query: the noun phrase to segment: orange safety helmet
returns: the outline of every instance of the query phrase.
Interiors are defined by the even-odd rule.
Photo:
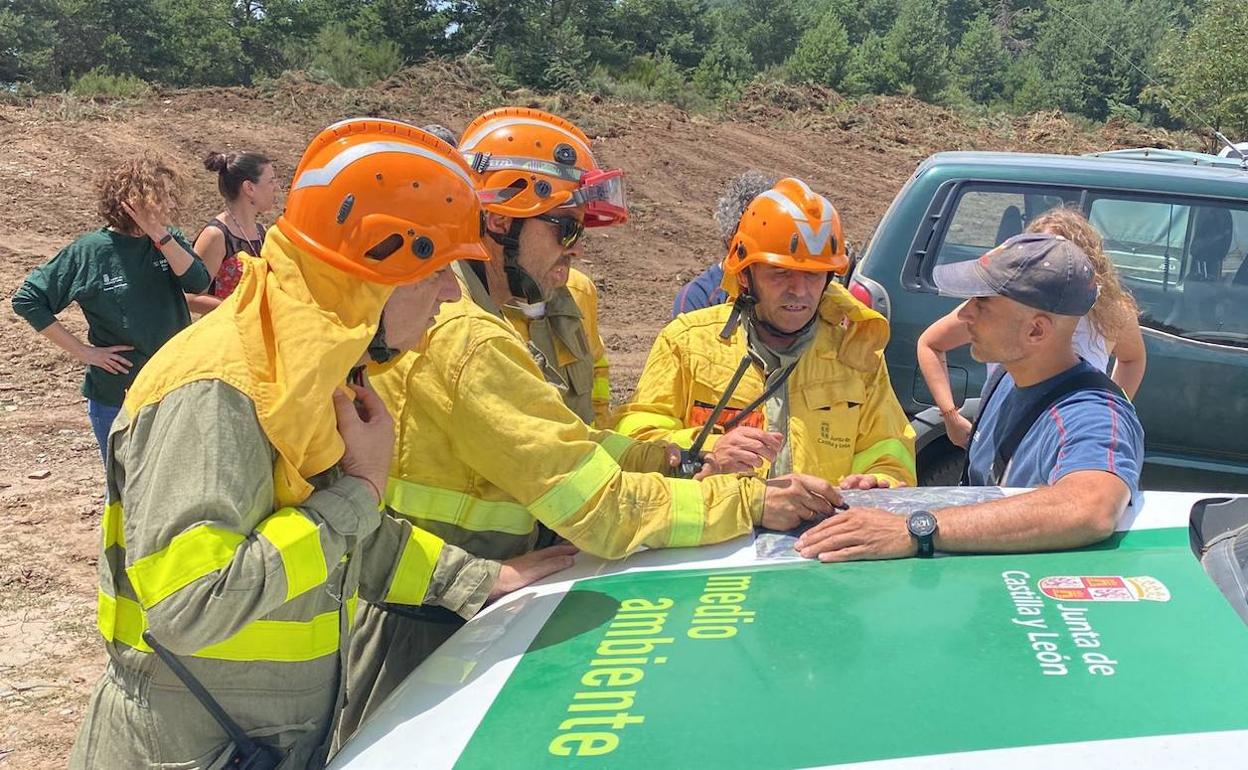
[[[724,270],[723,288],[733,297],[740,293],[739,274],[752,264],[765,264],[787,269],[844,274],[848,268],[849,262],[839,215],[828,199],[812,191],[807,184],[795,178],[784,178],[753,200],[742,215],[723,264]]]
[[[294,174],[284,214],[278,218],[276,226],[299,247],[339,269],[370,282],[391,285],[411,283],[425,278],[458,259],[489,259],[482,243],[483,215],[472,185],[470,170],[454,148],[430,134],[400,121],[360,117],[336,123],[321,131],[308,146]]]
[[[558,207],[585,206],[585,227],[609,226],[627,221],[628,212],[621,171],[599,169],[590,148],[590,140],[580,129],[565,119],[534,109],[509,107],[488,111],[470,123],[461,137],[460,148],[473,170],[480,200],[487,211],[514,218],[526,218],[544,214]]]

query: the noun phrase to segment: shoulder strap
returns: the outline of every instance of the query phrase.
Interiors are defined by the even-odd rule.
[[[1106,391],[1124,397],[1123,391],[1105,374],[1099,371],[1086,371],[1062,379],[1037,399],[1029,410],[1018,417],[1005,435],[1005,440],[998,445],[991,470],[991,479],[994,485],[1000,486],[1013,455],[1030,429],[1039,418],[1055,404],[1071,393],[1086,390]]]
[[[215,217],[214,217],[206,224],[204,229],[211,228],[219,230],[222,234],[228,241],[232,236],[227,227],[222,221]]]
[[[986,382],[983,389],[978,412],[972,424],[960,484],[962,486],[970,486],[969,473],[971,446],[976,438],[979,426],[988,404],[1006,374],[1004,367],[998,365]]]

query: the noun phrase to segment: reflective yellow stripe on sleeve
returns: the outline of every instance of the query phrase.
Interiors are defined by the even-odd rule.
[[[595,370],[592,391],[592,399],[600,401],[610,401],[609,363],[605,354],[596,359],[593,365]]]
[[[700,545],[705,517],[701,484],[691,479],[669,479],[672,496],[670,513],[671,522],[668,547],[690,547]]]
[[[578,511],[606,485],[611,481],[620,470],[619,465],[600,445],[594,445],[593,450],[582,461],[579,466],[530,505],[530,509],[535,517],[550,526],[557,525]]]
[[[445,542],[440,538],[418,527],[412,526],[386,594],[384,601],[391,603],[418,605],[423,602],[431,577]]]
[[[611,431],[605,431],[599,441],[599,445],[616,461],[635,443],[635,440]]]
[[[124,520],[122,504],[118,501],[106,503],[101,523],[103,538],[103,550],[115,545],[125,548],[123,524]]]
[[[412,519],[435,521],[474,531],[486,530],[517,535],[528,535],[535,527],[533,515],[527,508],[514,502],[483,500],[461,492],[421,484],[391,477],[387,484],[386,503],[394,512]]]
[[[108,642],[121,642],[142,652],[152,652],[151,648],[142,640],[142,633],[147,627],[145,615],[140,605],[135,601],[124,598],[118,599],[100,591],[97,600],[97,626],[103,638]]]
[[[641,431],[649,429],[669,430],[679,430],[685,426],[677,419],[658,414],[643,412],[629,412],[620,419],[615,428],[616,432],[628,436],[635,436]]]
[[[609,401],[610,397],[610,390],[609,379],[604,377],[594,377],[591,398],[598,401]]]
[[[889,438],[880,441],[854,455],[851,465],[851,472],[855,474],[864,473],[879,460],[886,457],[894,459],[914,475],[915,471],[915,459],[913,454],[905,443],[898,439]]]
[[[257,620],[245,626],[237,633],[221,642],[205,647],[194,653],[194,657],[241,662],[254,661],[298,662],[311,660],[336,653],[339,647],[339,609],[317,614],[308,621],[287,621]],[[124,644],[142,652],[153,652],[142,638],[142,632],[147,629],[146,615],[139,603],[125,597],[113,597],[101,591],[98,595],[98,628],[107,642]],[[351,596],[346,604],[348,623],[353,622],[359,594]]]
[[[203,524],[181,532],[175,536],[165,548],[137,560],[125,570],[137,596],[144,606],[151,607],[187,585],[224,567],[230,563],[238,546],[245,538],[237,533]]]
[[[283,508],[262,521],[256,528],[256,533],[272,544],[280,555],[287,583],[286,601],[288,601],[325,582],[328,572],[326,561],[321,545],[318,526],[307,516],[296,508]]]

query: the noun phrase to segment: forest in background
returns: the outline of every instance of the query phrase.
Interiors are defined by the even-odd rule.
[[[631,101],[664,101],[689,110],[730,110],[750,84],[765,81],[818,85],[848,96],[903,94],[959,110],[1025,112],[1057,109],[1095,121],[1117,119],[1147,125],[1223,130],[1235,139],[1248,136],[1248,4],[1221,0],[477,0],[0,0],[0,94],[12,99],[61,90],[86,97],[134,97],[160,87],[255,85],[292,71],[346,87],[365,86],[425,59],[471,57],[486,65],[500,86],[546,92],[587,92]]]

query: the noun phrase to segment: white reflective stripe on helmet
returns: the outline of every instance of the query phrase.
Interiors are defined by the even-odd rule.
[[[471,134],[462,138],[459,148],[465,152],[474,150],[476,144],[487,134],[496,130],[516,125],[525,125],[553,129],[564,135],[568,141],[575,144],[578,151],[578,161],[580,152],[584,153],[585,157],[592,161],[593,155],[588,145],[583,141],[565,129],[550,122],[530,118],[518,117],[511,117],[488,121]]]
[[[761,193],[759,197],[774,201],[791,217],[803,241],[812,255],[821,253],[827,245],[832,235],[833,218],[833,207],[826,198],[810,193],[820,199],[822,210],[818,232],[812,228],[808,215],[790,199],[773,189]],[[799,180],[794,180],[799,182],[809,193],[809,188]]]
[[[363,158],[382,153],[393,152],[419,156],[434,161],[460,178],[468,188],[472,188],[471,178],[464,169],[447,158],[425,147],[401,142],[389,141],[374,141],[348,148],[337,155],[323,167],[307,169],[292,184],[291,191],[309,187],[330,185],[339,173],[352,163]]]
[[[809,185],[802,180],[794,177],[789,178],[798,185],[806,195],[814,197],[823,197],[814,192],[809,186]]]

